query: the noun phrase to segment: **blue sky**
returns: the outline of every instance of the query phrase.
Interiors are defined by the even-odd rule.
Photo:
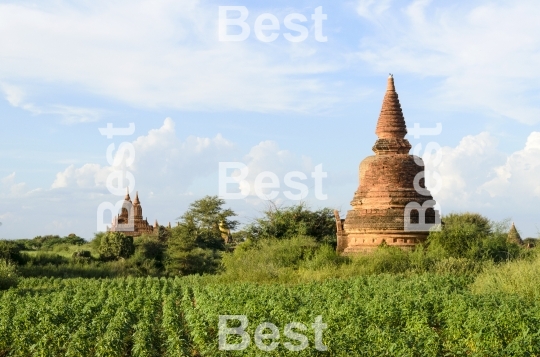
[[[314,208],[326,206],[339,209],[344,217],[358,183],[358,163],[368,155],[376,138],[374,131],[389,72],[393,73],[407,124],[431,127],[442,122],[442,134],[409,141],[413,144],[435,142],[442,147],[443,160],[436,169],[442,177],[442,189],[434,195],[444,212],[479,211],[494,220],[512,219],[523,235],[536,237],[540,228],[540,67],[540,3],[535,0],[503,1],[397,1],[385,0],[262,2],[252,1],[43,1],[0,1],[0,201],[0,238],[14,238],[75,233],[90,239],[96,230],[96,207],[103,201],[115,202],[120,198],[108,192],[105,182],[112,169],[105,158],[108,144],[132,143],[137,152],[132,171],[148,221],[174,222],[193,200],[218,192],[218,163],[225,161],[241,161],[250,168],[249,182],[261,171],[274,171],[281,180],[290,171],[310,172],[320,163],[328,174],[323,190],[329,197],[324,202],[315,198],[312,185],[305,200]],[[218,35],[218,6],[245,6],[250,13],[246,21],[252,32],[244,42],[220,42]],[[305,15],[309,32],[306,40],[295,44],[284,39],[283,19],[292,12]],[[280,22],[279,38],[269,43],[260,41],[252,30],[258,15],[272,13]],[[228,201],[245,223],[257,216],[267,203],[251,193],[246,199]],[[109,123],[122,127],[135,122],[135,134],[108,140],[97,131]],[[322,22],[326,42],[317,42],[311,14],[321,5],[328,19]],[[290,204],[281,192],[276,201],[280,204]]]

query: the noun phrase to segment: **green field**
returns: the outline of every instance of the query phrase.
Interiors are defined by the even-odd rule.
[[[474,294],[469,287],[472,279],[457,275],[422,274],[406,276],[381,274],[373,276],[290,285],[284,284],[216,283],[214,277],[84,279],[26,278],[15,288],[0,293],[0,356],[181,356],[263,355],[319,356],[531,356],[540,355],[540,301],[513,294],[502,293]],[[311,328],[304,332],[309,341],[309,347],[299,352],[290,352],[282,345],[289,340],[282,336],[278,348],[270,353],[260,351],[253,342],[255,327],[262,322],[273,322],[281,331],[289,322],[300,322],[309,327],[320,314],[328,327],[323,333],[323,342],[328,348],[327,353],[314,349],[314,336]],[[218,315],[246,315],[249,320],[248,332],[252,341],[247,350],[230,352],[218,351]],[[234,343],[232,335],[228,343]]]

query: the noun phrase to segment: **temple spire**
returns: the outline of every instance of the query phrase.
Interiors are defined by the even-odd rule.
[[[403,139],[407,132],[405,121],[402,111],[397,92],[395,90],[394,79],[391,73],[387,81],[387,89],[383,101],[382,107],[375,132],[379,138],[390,139]]]
[[[123,200],[127,201],[131,201],[131,199],[129,193],[129,187],[127,187],[125,199]]]
[[[138,196],[138,191],[136,191],[136,196],[133,202],[133,204],[140,204],[140,202]]]

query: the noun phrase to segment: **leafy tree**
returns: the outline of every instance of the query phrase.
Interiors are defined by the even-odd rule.
[[[223,208],[225,201],[217,196],[207,196],[190,204],[190,208],[180,217],[179,225],[193,225],[198,230],[219,230],[219,225],[220,223],[233,230],[238,226],[239,222],[230,218],[236,216],[236,213],[230,209]]]
[[[332,209],[328,208],[324,208],[314,211],[310,210],[304,202],[296,205],[282,208],[274,205],[270,206],[264,213],[263,217],[257,219],[245,229],[245,237],[256,240],[273,238],[282,239],[288,239],[298,236],[309,236],[314,238],[319,242],[325,242],[335,244],[336,240],[336,227],[334,214]]]
[[[236,214],[230,209],[223,208],[225,201],[215,196],[207,196],[192,203],[189,208],[179,219],[179,225],[170,230],[170,236],[167,242],[166,259],[166,270],[171,274],[178,274],[183,275],[197,273],[208,273],[215,272],[219,266],[220,252],[226,249],[220,226],[225,226],[232,230],[238,226],[238,221],[232,219]]]
[[[100,258],[104,260],[109,260],[126,259],[130,257],[134,253],[135,249],[133,239],[133,237],[127,236],[120,232],[108,232],[101,237],[101,241],[99,246],[99,250]]]

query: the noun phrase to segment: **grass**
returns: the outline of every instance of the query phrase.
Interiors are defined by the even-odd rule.
[[[475,293],[480,294],[502,293],[507,294],[519,295],[528,299],[533,299],[538,300],[540,297],[540,255],[536,248],[534,254],[528,259],[513,261],[498,265],[494,265],[483,270],[476,278],[474,282],[471,286],[471,290]]]

